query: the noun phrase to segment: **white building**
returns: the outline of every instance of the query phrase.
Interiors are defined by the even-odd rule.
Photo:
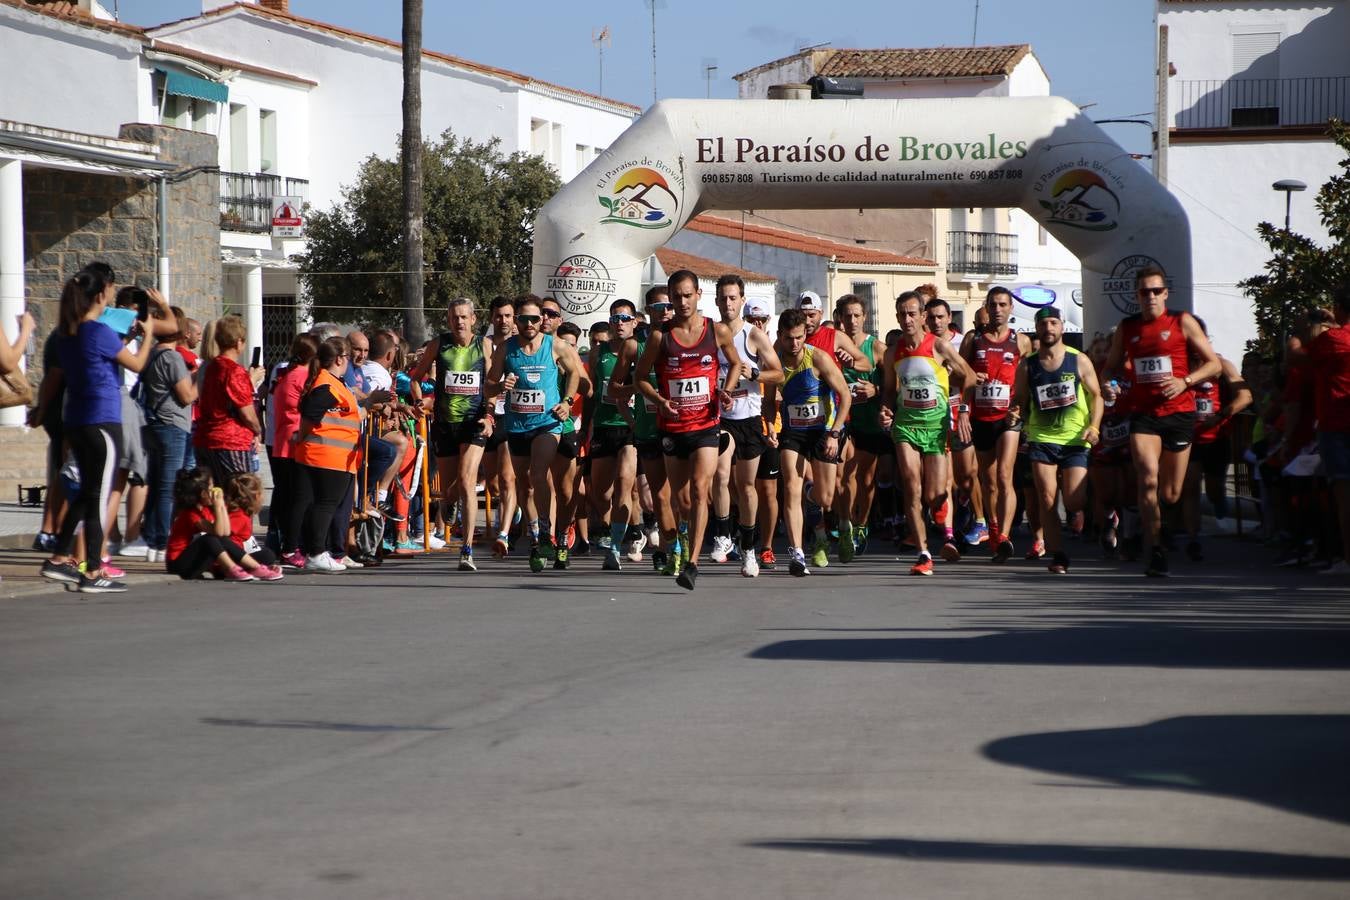
[[[1260,273],[1271,254],[1255,233],[1262,220],[1283,227],[1287,196],[1291,199],[1290,218],[1293,230],[1325,245],[1329,239],[1313,203],[1318,188],[1335,173],[1343,154],[1325,135],[1328,117],[1350,118],[1350,7],[1342,0],[1270,0],[1257,4],[1235,0],[1162,0],[1157,7],[1157,25],[1167,28],[1169,59],[1174,73],[1167,83],[1169,144],[1166,161],[1166,183],[1187,210],[1192,229],[1196,312],[1206,320],[1218,352],[1237,359],[1256,330],[1250,306],[1235,283]],[[1306,183],[1307,191],[1289,194],[1273,190],[1272,185],[1286,178]]]
[[[940,284],[945,284],[948,301],[980,301],[990,284],[1046,284],[1065,294],[1077,291],[1082,275],[1078,260],[1023,210],[955,208],[932,210],[753,211],[761,225],[788,225],[846,241],[859,240],[869,246],[905,255],[936,259]],[[764,98],[774,84],[807,84],[814,76],[861,80],[864,98],[894,99],[1049,96],[1051,81],[1028,44],[999,46],[904,49],[811,49],[764,64],[735,76],[741,98]],[[953,312],[963,318],[959,302]]]

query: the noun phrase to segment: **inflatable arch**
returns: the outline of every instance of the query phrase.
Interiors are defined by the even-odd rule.
[[[639,300],[645,261],[692,218],[705,210],[878,208],[1021,207],[1078,257],[1082,266],[1084,331],[1093,333],[1136,311],[1133,274],[1145,265],[1158,264],[1168,273],[1171,306],[1191,308],[1191,258],[1189,224],[1181,205],[1158,181],[1067,100],[1048,97],[895,100],[671,100],[658,102],[542,208],[534,227],[532,291],[556,297],[570,318],[584,325],[606,316],[608,304],[620,296]]]

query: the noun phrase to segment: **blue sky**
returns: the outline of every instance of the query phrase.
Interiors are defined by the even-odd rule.
[[[661,97],[705,97],[704,65],[718,66],[711,87],[713,97],[735,97],[734,74],[796,51],[800,46],[827,41],[834,47],[914,47],[971,45],[976,0],[856,0],[848,3],[685,0],[657,0],[657,88]],[[645,0],[570,0],[475,3],[425,0],[424,46],[594,93],[599,87],[599,65],[591,34],[607,24],[613,37],[604,59],[604,95],[645,107],[652,101],[651,13]],[[1149,0],[980,0],[978,42],[982,44],[1030,43],[1051,78],[1052,92],[1081,105],[1092,103],[1092,118],[1151,117],[1154,101],[1154,3]],[[290,0],[294,13],[398,40],[402,5],[396,0]],[[117,0],[122,20],[147,26],[193,15],[202,9],[199,0]],[[1128,151],[1147,153],[1151,140],[1148,127],[1121,124],[1107,129]]]

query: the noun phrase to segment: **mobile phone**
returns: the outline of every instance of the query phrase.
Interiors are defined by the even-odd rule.
[[[252,353],[250,368],[256,368],[261,365],[262,357],[262,346],[254,346]]]
[[[136,311],[136,318],[140,321],[146,321],[149,316],[150,299],[148,293],[143,289],[136,289],[132,295],[135,303]]]

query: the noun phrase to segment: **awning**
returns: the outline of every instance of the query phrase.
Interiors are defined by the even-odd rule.
[[[181,72],[156,68],[156,72],[165,76],[164,89],[169,94],[221,103],[227,103],[229,86]]]

